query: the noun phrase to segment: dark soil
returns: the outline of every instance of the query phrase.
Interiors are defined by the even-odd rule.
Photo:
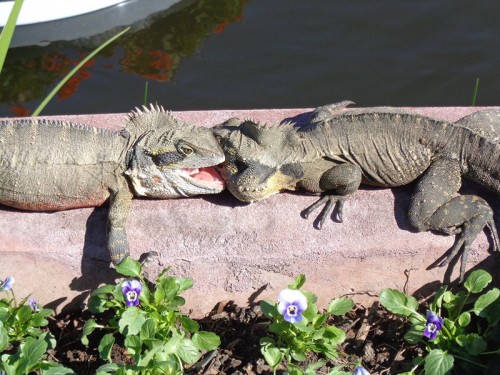
[[[340,356],[336,364],[330,361],[323,367],[317,370],[317,374],[326,374],[333,366],[354,361],[357,357],[362,358],[364,367],[372,374],[393,374],[410,370],[412,366],[412,359],[423,354],[422,348],[404,343],[403,336],[408,327],[406,322],[385,311],[376,303],[368,309],[359,305],[345,317],[335,317],[330,323],[347,331],[347,339],[339,349]],[[215,332],[221,337],[222,343],[218,350],[207,354],[196,364],[185,371],[194,374],[267,374],[272,373],[261,356],[259,345],[259,338],[268,335],[267,326],[269,322],[262,314],[258,306],[248,307],[238,307],[229,300],[220,303],[205,318],[198,320],[203,330]],[[89,347],[83,346],[80,341],[82,327],[88,319],[93,318],[100,322],[107,317],[95,316],[85,310],[59,314],[48,327],[58,340],[57,349],[50,353],[50,359],[62,363],[65,367],[72,368],[78,375],[95,374],[97,368],[105,363],[99,356],[97,348],[103,333],[100,329],[90,335]],[[124,348],[115,344],[113,358],[114,363],[133,363],[132,359],[124,353]],[[320,358],[311,357],[309,361],[314,362]]]

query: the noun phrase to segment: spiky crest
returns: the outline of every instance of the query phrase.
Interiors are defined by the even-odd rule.
[[[183,125],[174,117],[173,118],[171,111],[167,111],[160,105],[151,103],[149,107],[142,105],[142,109],[137,107],[127,115],[127,123],[121,132],[122,136],[136,138],[147,133],[158,129],[163,125],[167,124],[171,127],[179,126]]]

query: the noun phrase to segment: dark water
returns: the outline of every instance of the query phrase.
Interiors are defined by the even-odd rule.
[[[469,106],[477,77],[480,81],[476,105],[500,105],[500,1],[464,1],[458,0],[422,1],[250,0],[182,1],[175,9],[159,13],[134,25],[134,29],[104,51],[78,74],[47,107],[43,114],[99,113],[126,112],[143,102],[146,81],[149,99],[174,110],[246,108],[308,107],[346,99],[354,100],[360,106],[384,105],[405,106]],[[45,47],[34,46],[11,49],[0,82],[0,116],[29,114],[58,81],[76,62],[116,29],[103,36],[71,42],[52,43]]]

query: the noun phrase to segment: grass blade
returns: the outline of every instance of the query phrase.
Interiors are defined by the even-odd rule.
[[[9,16],[7,22],[2,31],[0,35],[0,73],[1,73],[4,63],[7,54],[17,21],[23,2],[23,0],[15,0],[13,7]]]
[[[471,103],[471,106],[475,106],[476,102],[477,95],[478,91],[479,83],[479,78],[476,78],[476,80],[473,95]]]
[[[145,84],[144,98],[143,101],[144,106],[147,106],[148,102],[148,81],[146,81]]]
[[[36,109],[31,116],[38,116],[48,103],[65,83],[84,65],[98,53],[107,46],[131,29],[128,27],[112,37],[98,47],[93,51],[86,57],[61,80],[57,86],[53,89]]]

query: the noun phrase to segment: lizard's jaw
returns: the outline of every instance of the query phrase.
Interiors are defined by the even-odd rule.
[[[187,197],[203,194],[216,194],[221,192],[225,189],[226,185],[219,173],[215,169],[215,167],[185,168],[180,168],[176,169],[166,168],[159,169],[153,164],[141,168],[136,166],[126,171],[125,174],[128,175],[136,195],[160,199]]]
[[[225,181],[215,167],[202,167],[200,168],[187,168],[177,169],[176,172],[183,178],[197,185],[210,187],[214,189],[220,189],[221,192],[226,186]]]

